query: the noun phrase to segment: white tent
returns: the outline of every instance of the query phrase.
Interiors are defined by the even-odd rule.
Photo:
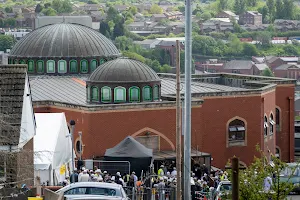
[[[53,185],[64,180],[64,175],[60,175],[60,169],[63,165],[67,166],[71,162],[72,152],[71,141],[71,137],[68,138],[69,132],[66,120],[64,113],[35,113],[36,123],[36,134],[34,137],[34,159],[35,177],[39,175],[41,183],[46,183],[48,180],[50,185]]]

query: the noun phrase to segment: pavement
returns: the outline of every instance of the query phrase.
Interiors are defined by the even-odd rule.
[[[300,195],[289,195],[287,199],[288,200],[300,200]]]

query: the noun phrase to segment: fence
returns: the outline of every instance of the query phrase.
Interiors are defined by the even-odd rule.
[[[94,160],[84,160],[84,166],[88,169],[93,169],[95,166],[103,172],[104,171],[106,171],[111,174],[116,174],[116,172],[120,172],[122,174],[126,173],[130,174],[130,170],[131,166],[129,161],[112,161]]]
[[[128,197],[132,200],[176,200],[176,188],[174,187],[158,189],[156,188],[145,188],[143,187],[139,188],[129,187],[124,187],[124,189]],[[209,192],[205,192],[195,191],[194,196],[192,193],[191,198],[193,200],[213,200],[213,194]]]

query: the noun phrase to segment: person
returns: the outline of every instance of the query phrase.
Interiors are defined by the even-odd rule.
[[[97,178],[102,177],[101,172],[101,171],[102,170],[99,169],[95,170],[95,175]]]
[[[87,170],[84,170],[81,176],[79,177],[78,182],[88,182],[90,177],[89,176],[87,173]]]
[[[204,163],[203,165],[203,172],[207,174],[209,174],[208,169]]]
[[[70,179],[70,183],[73,183],[78,182],[78,173],[76,168],[75,168],[73,173],[71,175]]]
[[[218,176],[215,176],[214,181],[214,188],[216,189],[218,187],[219,183],[220,183],[219,178]]]
[[[174,178],[178,175],[177,174],[176,167],[173,167],[173,171],[171,173],[171,177]]]
[[[121,176],[120,172],[117,172],[116,174],[116,178],[115,183],[116,183],[123,186],[124,187],[125,186],[124,181],[121,177]]]
[[[269,176],[267,176],[264,180],[264,190],[267,192],[269,192],[271,188],[272,184],[272,178]]]
[[[123,178],[125,184],[128,185],[128,184],[130,180],[130,175],[128,173],[124,173]]]
[[[70,184],[70,178],[67,174],[65,177],[65,180],[63,182],[63,186],[66,186]]]
[[[157,173],[159,180],[161,176],[162,178],[164,175],[164,165],[161,165],[158,171],[158,175]]]

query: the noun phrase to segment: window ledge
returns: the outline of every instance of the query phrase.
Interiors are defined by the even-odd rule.
[[[237,146],[246,146],[245,141],[229,141],[228,143],[228,147]]]

